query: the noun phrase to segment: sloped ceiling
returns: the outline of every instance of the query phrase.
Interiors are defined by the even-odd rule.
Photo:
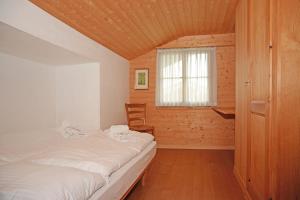
[[[134,58],[156,47],[179,37],[190,35],[230,33],[234,32],[235,17],[235,10],[238,0],[29,0],[33,3],[85,35],[110,49],[120,55],[128,59]]]

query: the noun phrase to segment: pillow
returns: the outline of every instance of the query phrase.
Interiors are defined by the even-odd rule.
[[[21,160],[31,156],[42,151],[46,148],[54,145],[63,142],[64,138],[57,132],[53,129],[45,129],[43,130],[26,131],[20,132],[9,132],[0,134],[0,160],[8,161],[9,162]]]

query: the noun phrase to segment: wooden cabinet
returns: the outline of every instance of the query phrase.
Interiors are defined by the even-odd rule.
[[[236,100],[235,166],[234,172],[242,188],[249,198],[256,199],[300,199],[300,194],[300,54],[300,1],[292,0],[241,0],[237,6],[236,17]]]

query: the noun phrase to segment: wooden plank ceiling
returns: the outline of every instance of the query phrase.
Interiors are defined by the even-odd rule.
[[[160,45],[182,36],[205,34],[209,34],[230,33],[234,32],[235,14],[235,10],[238,0],[30,0],[33,3],[85,35],[112,50],[118,54],[128,59],[134,58]]]

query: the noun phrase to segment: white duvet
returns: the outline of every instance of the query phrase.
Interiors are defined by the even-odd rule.
[[[110,175],[116,171],[132,159],[148,145],[153,139],[153,135],[138,133],[133,133],[126,136],[126,140],[119,141],[103,133],[98,133],[83,137],[75,138],[69,138],[54,144],[54,143],[43,149],[39,149],[36,153],[31,152],[29,157],[28,152],[24,152],[25,157],[19,152],[18,158],[24,157],[24,160],[11,161],[1,160],[6,151],[2,156],[0,151],[0,199],[57,199],[63,200],[66,199],[88,199],[93,192],[103,186],[105,182],[109,182]]]
[[[0,199],[3,200],[51,200],[70,200],[68,199],[79,200],[88,199],[95,191],[103,186],[105,182],[101,175],[71,168],[59,167],[35,164],[30,162],[22,161],[24,162],[15,162],[0,166]]]
[[[95,135],[87,137],[71,139],[62,145],[47,149],[48,150],[43,153],[33,157],[32,161],[39,164],[52,165],[56,166],[71,167],[91,172],[100,174],[107,180],[110,175],[132,159],[134,157],[137,155],[137,151],[135,151],[123,145],[120,145],[119,142],[113,140],[105,136],[101,135]]]
[[[71,139],[61,145],[49,149],[43,153],[32,158],[32,162],[40,164],[57,166],[70,167],[100,174],[108,181],[110,175],[132,159],[148,145],[153,140],[153,136],[149,137],[145,134],[136,133],[130,135],[127,142],[121,142],[113,139],[104,134],[97,134],[82,138],[77,138]]]

